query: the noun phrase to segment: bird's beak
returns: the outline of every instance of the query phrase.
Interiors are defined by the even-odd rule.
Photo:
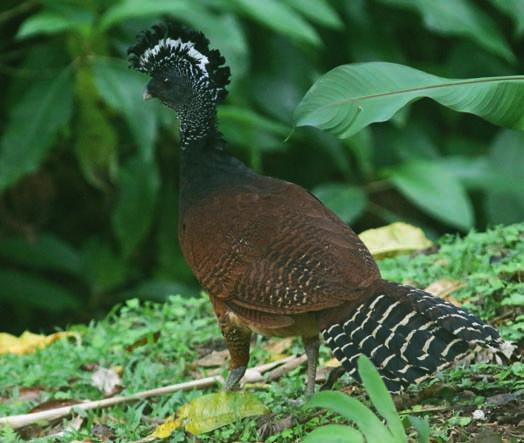
[[[143,100],[146,101],[152,98],[154,98],[153,97],[149,91],[147,87],[146,87],[143,93]]]

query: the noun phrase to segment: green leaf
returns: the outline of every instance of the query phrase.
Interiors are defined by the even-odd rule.
[[[194,399],[180,408],[177,412],[177,416],[181,421],[187,431],[195,435],[206,433],[223,426],[237,421],[243,418],[248,417],[262,415],[269,412],[265,405],[252,393],[244,392],[220,392],[202,396]]]
[[[511,62],[516,61],[510,47],[498,29],[496,23],[480,9],[468,0],[379,0],[383,3],[414,10],[421,14],[427,28],[441,34],[465,36],[487,50]]]
[[[237,7],[240,12],[277,32],[296,40],[318,46],[321,42],[316,30],[298,14],[286,4],[275,0],[265,0],[261,2],[257,0],[232,0],[232,3]]]
[[[79,309],[80,305],[79,301],[74,295],[58,285],[53,283],[48,280],[23,272],[17,271],[12,269],[8,270],[0,270],[0,299],[4,304],[6,299],[14,304],[22,306],[30,306],[34,308],[49,312],[59,312],[70,309]]]
[[[316,429],[307,435],[302,441],[302,443],[364,443],[364,438],[360,432],[347,426],[335,424],[330,424]]]
[[[307,18],[312,21],[331,28],[339,29],[343,27],[343,23],[332,6],[325,0],[316,0],[312,2],[306,2],[302,0],[284,0],[287,4],[301,13]]]
[[[522,37],[524,34],[524,2],[521,0],[491,0],[491,3],[496,7],[502,12],[506,14],[514,20],[516,27],[515,33],[518,37]]]
[[[392,399],[386,387],[377,370],[370,360],[366,356],[362,355],[357,359],[358,371],[364,386],[376,410],[386,419],[388,427],[395,439],[407,442],[407,438],[401,421]]]
[[[427,422],[424,418],[413,416],[408,416],[410,424],[414,427],[417,432],[417,443],[430,443],[430,430],[429,426]]]
[[[232,81],[234,83],[245,74],[249,64],[248,44],[246,40],[245,34],[238,17],[230,13],[222,14],[212,14],[203,9],[195,8],[192,5],[192,12],[188,15],[177,15],[177,18],[186,22],[194,28],[202,31],[209,39],[213,48],[217,48],[225,58],[233,74]]]
[[[160,180],[156,164],[153,160],[143,160],[139,158],[131,158],[120,171],[119,182],[119,195],[117,204],[112,217],[113,229],[118,239],[124,255],[129,256],[143,239],[148,232],[153,220]]]
[[[524,216],[524,188],[522,184],[524,183],[524,133],[506,130],[500,132],[492,143],[489,155],[489,166],[492,172],[498,176],[505,186],[503,187],[496,186],[497,183],[490,182],[491,186],[487,188],[486,210],[489,220],[492,224],[501,223],[509,224],[510,223],[521,222]]]
[[[0,144],[0,190],[7,188],[24,176],[35,171],[43,160],[55,141],[59,130],[63,128],[70,120],[72,112],[72,83],[71,70],[67,68],[50,78],[28,82],[27,91],[12,108]]]
[[[339,216],[345,223],[350,223],[357,219],[363,212],[367,204],[367,196],[359,187],[338,183],[327,183],[316,187],[313,192],[325,205]]]
[[[142,96],[148,78],[129,69],[125,62],[102,58],[96,58],[92,64],[93,79],[101,97],[108,105],[122,113],[125,117],[136,144],[139,148],[143,159],[152,159],[154,143],[156,138],[158,122],[157,118],[158,114],[155,110],[161,104],[144,102]]]
[[[73,274],[79,274],[81,267],[79,254],[73,247],[51,234],[44,234],[33,240],[27,240],[15,237],[5,237],[0,240],[0,258],[6,261],[40,270],[67,272]]]
[[[99,294],[109,291],[117,287],[124,282],[127,277],[127,266],[124,260],[113,252],[108,245],[98,238],[91,238],[82,246],[81,255],[82,271],[85,278],[89,283],[92,293]]]
[[[45,34],[50,35],[60,33],[72,29],[78,29],[84,27],[89,27],[92,21],[92,17],[78,17],[72,16],[68,17],[58,13],[46,11],[45,11],[32,15],[23,22],[18,31],[16,37],[18,39],[28,38],[38,34]]]
[[[466,231],[473,226],[474,218],[471,202],[464,189],[463,185],[443,167],[436,163],[414,161],[405,163],[392,170],[390,179],[400,192],[425,212],[443,222]]]
[[[329,391],[323,391],[315,394],[305,405],[306,408],[324,408],[333,411],[354,422],[362,434],[366,437],[367,441],[384,443],[391,442],[391,435],[383,424],[373,412],[359,401],[344,394],[339,392]]]
[[[89,71],[80,67],[77,72],[75,90],[78,111],[77,122],[77,137],[75,145],[75,150],[80,166],[87,181],[97,188],[103,189],[116,178],[118,162],[117,156],[118,146],[117,135],[106,114],[105,110],[99,106],[98,95]]]
[[[351,136],[372,123],[387,121],[397,112],[408,104],[424,97],[431,98],[439,103],[456,111],[475,114],[494,124],[524,130],[524,76],[494,77],[456,80],[439,77],[402,65],[380,62],[365,63],[339,66],[321,77],[308,91],[295,111],[295,121],[298,126],[311,125],[328,131],[342,138]]]
[[[198,8],[193,2],[166,0],[145,1],[139,0],[125,0],[117,3],[106,11],[100,20],[100,27],[102,31],[122,22],[135,18],[144,18],[150,16],[156,16],[164,14],[170,14],[182,17],[189,16],[193,13],[195,7]]]

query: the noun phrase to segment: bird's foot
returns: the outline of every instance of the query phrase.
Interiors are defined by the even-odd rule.
[[[231,370],[228,375],[227,379],[223,388],[227,391],[237,390],[241,387],[239,383],[246,371],[246,366],[241,366],[243,367],[238,367]]]

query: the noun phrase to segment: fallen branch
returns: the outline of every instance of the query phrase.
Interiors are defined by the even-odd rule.
[[[100,400],[91,400],[83,401],[77,404],[31,413],[4,417],[0,417],[0,426],[8,426],[15,429],[20,428],[39,421],[46,420],[54,420],[65,417],[78,410],[89,410],[109,407],[114,405],[136,401],[151,397],[182,391],[194,389],[204,389],[214,385],[224,383],[223,377],[219,375],[213,376],[191,381],[143,391],[127,396],[117,396]],[[263,373],[280,366],[287,369],[277,376],[282,376],[305,361],[304,355],[288,357],[271,363],[261,365],[250,369],[246,374],[246,381],[250,383],[264,381]],[[274,374],[269,373],[269,379],[273,380],[276,378]]]

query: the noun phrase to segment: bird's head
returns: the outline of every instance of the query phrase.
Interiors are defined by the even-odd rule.
[[[227,96],[226,86],[229,82],[230,71],[218,50],[210,50],[209,42],[203,33],[194,31],[186,27],[170,22],[166,22],[155,26],[139,35],[136,44],[128,49],[130,67],[138,71],[148,74],[151,78],[144,92],[144,99],[156,98],[176,111],[183,113],[188,107],[201,106],[213,107]]]

